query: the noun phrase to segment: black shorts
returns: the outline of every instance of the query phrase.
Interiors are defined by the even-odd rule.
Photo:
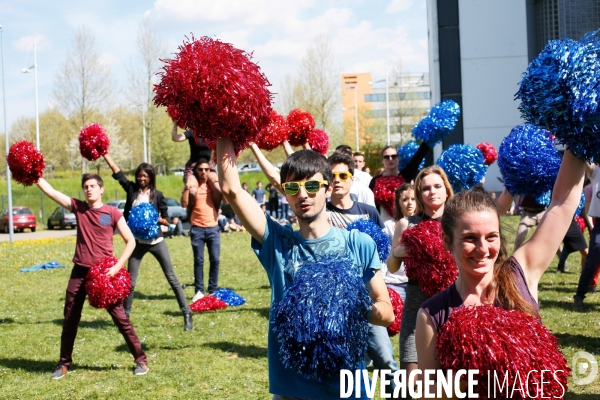
[[[583,234],[580,229],[579,224],[572,218],[569,228],[563,241],[564,245],[564,249],[569,253],[586,249],[588,245]]]

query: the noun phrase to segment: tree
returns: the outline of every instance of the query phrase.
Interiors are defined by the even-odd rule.
[[[95,38],[89,27],[84,25],[79,27],[76,32],[75,40],[69,52],[66,60],[61,66],[55,80],[54,95],[58,108],[70,122],[75,133],[99,116],[100,112],[106,108],[110,103],[112,87],[112,81],[110,75],[110,68],[103,63],[96,47]],[[86,162],[80,162],[82,173],[86,170]]]
[[[324,130],[330,135],[330,140],[336,137],[339,141],[340,131],[340,103],[339,70],[336,68],[330,41],[326,36],[321,35],[317,37],[314,43],[307,51],[301,62],[297,77],[286,76],[281,86],[281,96],[279,108],[286,114],[294,108],[298,108],[311,113],[315,120],[316,127]]]
[[[153,90],[155,77],[162,64],[160,59],[166,55],[167,51],[166,47],[157,35],[149,18],[145,17],[138,29],[137,38],[138,58],[139,66],[128,68],[129,82],[129,93],[128,97],[131,102],[142,114],[139,118],[144,121],[146,130],[148,158],[148,163],[152,163],[153,144],[155,136],[159,133],[155,129],[155,123],[159,115],[163,111],[154,106],[153,101],[154,94]],[[143,142],[140,142],[143,149]]]

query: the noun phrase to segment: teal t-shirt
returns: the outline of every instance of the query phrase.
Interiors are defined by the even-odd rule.
[[[351,232],[333,227],[322,238],[307,240],[302,238],[299,231],[293,231],[289,225],[282,226],[268,217],[262,244],[252,238],[251,245],[268,276],[272,290],[271,297],[271,310],[281,300],[286,289],[293,284],[293,279],[296,271],[303,262],[316,260],[316,256],[335,254],[350,257],[357,274],[363,278],[363,282],[368,283],[381,266],[375,243],[369,236],[356,230]],[[268,338],[269,384],[271,393],[285,396],[315,399],[340,399],[340,381],[339,374],[321,381],[306,378],[292,370],[284,367],[279,356],[279,343],[270,320]],[[365,395],[364,383],[361,391],[362,399],[369,399]],[[364,369],[364,362],[358,367]]]

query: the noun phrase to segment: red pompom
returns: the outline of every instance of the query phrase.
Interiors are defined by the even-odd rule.
[[[318,129],[314,129],[309,136],[308,142],[311,148],[318,153],[322,155],[326,155],[328,151],[329,147],[329,137],[325,131]]]
[[[580,215],[579,215],[575,217],[575,220],[578,224],[581,231],[582,232],[584,232],[586,228],[586,224],[584,218]]]
[[[486,142],[482,142],[478,144],[477,143],[476,148],[480,150],[483,155],[484,159],[484,163],[489,166],[490,165],[497,161],[498,157],[498,156],[497,152],[493,144]]]
[[[185,123],[180,119],[180,115],[176,108],[172,105],[167,106],[167,113],[171,118],[172,120],[176,122],[178,127],[185,129]]]
[[[495,398],[511,398],[515,399],[534,398],[562,398],[567,389],[567,379],[570,369],[563,355],[559,350],[557,340],[541,322],[532,316],[516,310],[507,310],[491,305],[472,307],[463,307],[452,312],[448,320],[439,330],[436,343],[436,353],[443,368],[456,371],[460,369],[479,369],[478,383],[475,387],[480,399]],[[490,383],[494,386],[494,372],[501,385],[507,372],[509,394],[505,383],[503,393],[497,385],[495,397],[493,386],[488,389],[488,371],[490,371]],[[546,370],[543,377],[543,394],[540,390],[542,378],[541,370]],[[513,392],[513,388],[522,390]]]
[[[250,61],[251,55],[228,44],[206,37],[196,39],[192,36],[192,41],[184,41],[173,59],[165,60],[164,71],[160,72],[161,82],[154,89],[156,93],[154,103],[159,106],[166,106],[170,115],[176,119],[177,123],[193,130],[198,137],[207,141],[229,136],[237,153],[246,147],[249,141],[254,141],[259,131],[269,123],[269,114],[271,110],[271,94],[267,88],[270,84],[258,66]]]
[[[108,153],[109,146],[110,142],[103,127],[99,124],[93,123],[82,129],[79,134],[80,152],[83,157],[90,161],[94,161],[100,157]]]
[[[262,129],[256,137],[256,143],[259,148],[265,150],[270,151],[281,145],[284,141],[288,140],[289,134],[289,126],[286,120],[283,116],[272,110],[270,114],[270,121],[268,125]]]
[[[42,176],[45,168],[45,164],[43,156],[33,144],[24,140],[15,143],[11,146],[7,155],[7,162],[13,178],[18,182],[26,186],[30,186],[35,183],[37,183]]]
[[[125,268],[121,268],[114,276],[110,277],[106,275],[107,271],[117,263],[118,259],[113,256],[108,256],[92,266],[89,270],[86,279],[86,289],[90,305],[96,308],[101,308],[106,309],[125,300],[130,292],[131,284],[129,272]]]
[[[404,260],[406,273],[409,278],[417,281],[423,292],[427,296],[432,296],[442,291],[451,285],[456,279],[458,275],[458,270],[453,255],[447,250],[444,247],[442,239],[442,229],[440,221],[429,219],[405,230],[402,236],[401,241],[406,248],[408,256]]]
[[[396,335],[400,332],[402,319],[402,315],[404,307],[404,303],[400,295],[397,291],[393,289],[388,287],[388,291],[395,318],[393,323],[389,326],[387,328],[388,333],[391,338]]]
[[[375,181],[373,191],[375,202],[386,210],[388,214],[392,216],[394,215],[395,201],[395,190],[406,181],[402,176],[380,176]]]
[[[314,119],[309,112],[302,111],[299,109],[294,109],[287,115],[287,120],[290,130],[288,142],[293,146],[303,146],[308,140],[310,135],[314,128],[315,124]]]
[[[195,312],[199,312],[210,311],[215,310],[227,308],[227,304],[220,299],[216,297],[211,295],[207,295],[200,299],[190,305],[190,309]]]

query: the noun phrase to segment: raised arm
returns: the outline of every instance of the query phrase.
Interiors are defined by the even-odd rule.
[[[44,178],[40,178],[37,184],[41,191],[57,203],[57,204],[70,211],[73,211],[71,204],[71,198],[60,192],[54,189]]]
[[[394,316],[388,291],[382,276],[381,271],[378,270],[373,277],[367,284],[367,288],[372,299],[373,303],[370,314],[369,322],[375,325],[388,326],[394,322]]]
[[[116,274],[125,264],[133,252],[136,246],[135,239],[129,227],[126,222],[124,217],[121,217],[117,224],[117,229],[119,232],[125,243],[125,246],[117,263],[107,271],[107,276],[112,276]]]
[[[280,175],[275,169],[271,162],[267,159],[260,149],[255,143],[251,143],[250,147],[258,162],[263,172],[269,181],[280,193],[284,194],[280,181]]]
[[[186,140],[187,139],[185,135],[185,133],[178,133],[178,126],[176,122],[173,122],[172,135],[172,141],[177,142],[181,142]]]
[[[117,174],[120,170],[120,169],[113,160],[111,156],[108,153],[103,156],[107,164],[111,170],[112,170],[113,174]]]
[[[523,268],[531,294],[537,299],[537,285],[542,275],[548,267],[566,233],[580,201],[582,188],[585,163],[574,156],[568,149],[563,157],[561,166],[553,189],[551,202],[538,227],[529,241],[527,242],[515,252],[514,256]]]
[[[407,254],[405,246],[401,244],[401,240],[403,232],[407,229],[408,225],[408,221],[406,218],[402,218],[396,225],[394,233],[392,240],[392,249],[390,253],[386,262],[388,270],[392,273],[397,272],[400,268],[402,260]]]
[[[294,152],[291,146],[287,140],[283,142],[284,151],[285,151],[287,157],[291,157],[289,156],[294,153]]]
[[[214,206],[218,209],[220,206],[222,199],[222,192],[218,180],[218,175],[214,172],[210,172],[208,175],[207,183],[212,189],[212,198]]]
[[[217,155],[219,183],[223,194],[244,226],[253,237],[257,241],[262,244],[263,237],[265,232],[267,220],[258,203],[241,187],[235,153],[233,146],[228,138],[223,138],[217,140]]]
[[[503,191],[498,199],[497,198],[496,204],[498,211],[499,215],[503,215],[510,210],[514,198],[515,197],[510,194],[506,188],[504,188]]]

